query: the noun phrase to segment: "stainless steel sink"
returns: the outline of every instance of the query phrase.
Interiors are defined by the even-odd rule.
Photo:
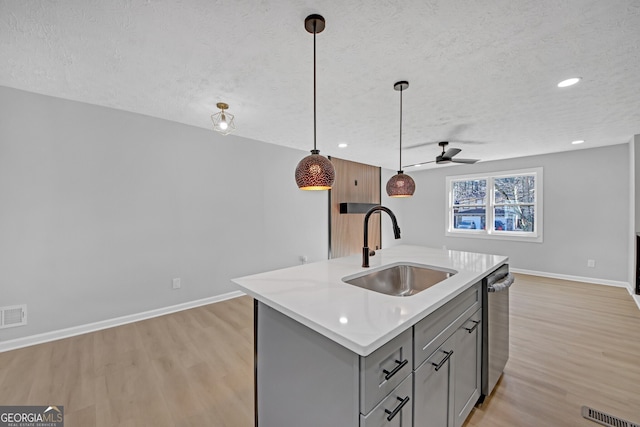
[[[343,282],[366,289],[385,294],[395,296],[410,296],[437,284],[457,273],[455,270],[441,268],[423,265],[406,263],[400,264],[393,264],[380,269],[365,273],[360,273],[356,275],[344,277]]]

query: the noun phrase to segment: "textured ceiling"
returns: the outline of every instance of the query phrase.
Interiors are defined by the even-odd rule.
[[[434,159],[439,152],[436,141],[447,140],[463,150],[459,157],[490,160],[624,143],[640,131],[640,0],[485,0],[378,0],[374,1],[302,0],[279,1],[257,0],[64,0],[0,0],[0,85],[140,113],[209,129],[216,102],[225,101],[236,118],[237,135],[270,143],[310,150],[313,144],[313,36],[304,30],[304,17],[316,12],[326,17],[326,30],[317,36],[317,105],[318,147],[323,154],[398,169],[399,95],[392,87],[397,80],[409,80],[410,86],[403,94],[403,165]],[[584,78],[577,86],[560,89],[555,84],[573,75]],[[585,144],[573,146],[570,141],[584,138]],[[343,141],[350,145],[345,149],[336,148]]]

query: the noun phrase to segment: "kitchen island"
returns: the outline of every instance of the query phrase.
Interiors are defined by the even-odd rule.
[[[378,251],[370,260],[370,268],[361,267],[361,256],[351,256],[243,277],[233,280],[242,290],[255,299],[256,393],[256,424],[261,427],[338,425],[342,426],[413,425],[413,415],[422,416],[420,408],[437,408],[443,421],[429,425],[460,425],[477,399],[479,393],[481,344],[481,282],[484,277],[508,261],[507,257],[458,251],[402,245]],[[402,262],[456,271],[454,275],[434,286],[408,297],[391,296],[347,284],[342,279]],[[474,391],[464,404],[461,412],[457,413],[453,404],[464,383],[473,383]],[[461,363],[465,357],[475,360],[473,372],[463,373]],[[439,393],[415,394],[425,388]]]

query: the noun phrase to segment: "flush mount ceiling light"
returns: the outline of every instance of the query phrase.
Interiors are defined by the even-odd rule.
[[[313,53],[314,85],[314,147],[310,155],[302,159],[298,164],[295,171],[295,177],[298,187],[303,190],[330,190],[335,178],[335,170],[330,160],[320,155],[316,147],[316,35],[324,30],[325,26],[325,21],[323,17],[316,14],[308,16],[305,20],[305,29],[314,36]]]
[[[558,87],[562,88],[571,86],[576,84],[581,81],[581,78],[580,77],[576,77],[574,78],[570,78],[562,81],[557,84]]]
[[[571,144],[576,145],[577,145],[581,144],[585,142],[584,140],[575,140],[571,142]]]
[[[401,81],[394,84],[394,89],[400,92],[400,150],[400,166],[397,174],[395,175],[387,182],[386,187],[387,194],[391,197],[410,197],[414,194],[415,188],[415,182],[411,177],[403,173],[402,166],[402,94],[403,90],[407,89],[410,84],[406,81]]]
[[[211,116],[212,121],[214,130],[224,135],[229,134],[235,130],[234,115],[224,111],[229,108],[228,104],[219,101],[216,105],[221,111]]]

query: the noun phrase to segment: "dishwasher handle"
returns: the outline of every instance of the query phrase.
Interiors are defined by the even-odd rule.
[[[501,280],[491,284],[487,287],[487,291],[491,293],[494,292],[500,292],[506,290],[514,283],[515,279],[513,275],[509,273]]]

